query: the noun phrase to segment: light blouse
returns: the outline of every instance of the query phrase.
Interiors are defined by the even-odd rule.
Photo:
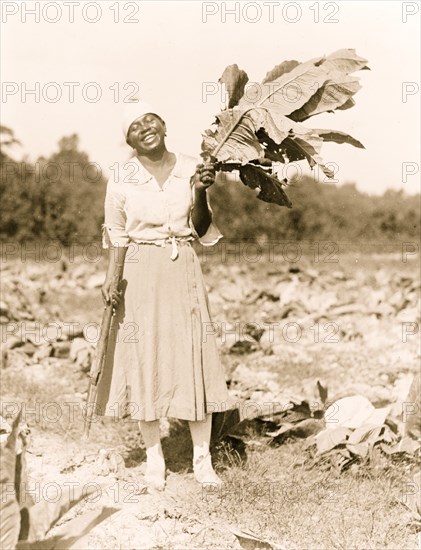
[[[176,153],[176,162],[169,176],[161,188],[153,175],[141,164],[137,157],[133,157],[124,164],[119,164],[107,184],[104,208],[105,216],[103,227],[103,247],[116,246],[128,247],[131,242],[152,244],[160,246],[172,245],[172,260],[177,256],[177,242],[181,240],[192,240],[196,237],[203,246],[212,246],[218,242],[222,235],[212,220],[206,234],[199,238],[192,222],[191,215],[195,197],[193,178],[198,162],[194,157]],[[212,211],[208,203],[212,217]]]

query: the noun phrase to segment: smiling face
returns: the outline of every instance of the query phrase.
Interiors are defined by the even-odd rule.
[[[138,153],[146,155],[163,147],[166,129],[164,121],[158,116],[152,113],[148,113],[136,119],[130,126],[127,135],[127,143],[132,147],[136,149]]]

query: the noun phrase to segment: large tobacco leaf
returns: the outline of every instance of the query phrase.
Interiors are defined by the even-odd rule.
[[[276,79],[260,83],[254,83],[248,88],[246,93],[239,103],[239,108],[262,107],[272,110],[286,116],[306,103],[310,98],[329,78],[329,71],[322,66],[322,58],[318,58],[298,65],[290,71],[282,74]]]
[[[245,86],[249,79],[245,71],[239,69],[238,65],[234,64],[234,65],[227,66],[219,80],[219,82],[225,85],[226,90],[229,99],[228,104],[228,109],[236,106],[243,95]]]
[[[331,178],[335,175],[325,164],[321,156],[321,148],[324,141],[346,143],[363,149],[361,142],[343,132],[335,130],[312,129],[300,123],[320,113],[351,108],[355,103],[352,96],[361,88],[358,78],[349,74],[355,71],[367,69],[366,60],[358,56],[353,49],[341,49],[327,56],[315,58],[303,63],[294,60],[282,62],[269,71],[261,83],[253,83],[247,89],[248,75],[236,65],[228,65],[219,81],[226,86],[228,97],[227,108],[217,115],[213,126],[203,134],[202,155],[205,159],[214,159],[218,164],[233,163],[243,166],[265,158],[271,161],[284,163],[306,160],[312,168],[318,165],[327,177]],[[252,179],[256,178],[256,187],[260,188],[259,199],[287,206],[291,206],[282,188],[282,183],[278,181],[282,193],[277,192],[276,176],[262,172],[254,167],[241,170],[248,186],[253,187]],[[268,193],[268,181],[273,185]]]

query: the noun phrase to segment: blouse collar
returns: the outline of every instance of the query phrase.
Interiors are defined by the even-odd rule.
[[[138,164],[139,168],[135,175],[136,181],[136,185],[140,185],[145,184],[151,180],[154,176],[146,169],[136,156],[130,159]],[[172,170],[167,179],[167,182],[172,176],[179,178],[186,177],[183,168],[183,162],[182,155],[176,151],[176,161],[174,166]],[[188,174],[189,177],[191,174]]]

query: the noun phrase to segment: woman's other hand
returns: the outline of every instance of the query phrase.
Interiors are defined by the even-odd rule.
[[[215,164],[211,162],[207,162],[202,164],[197,165],[196,172],[194,176],[194,183],[196,189],[205,189],[212,185],[215,181]]]
[[[121,302],[122,294],[122,290],[115,290],[111,296],[111,286],[112,282],[107,280],[106,280],[101,288],[101,292],[105,307],[110,304],[111,300],[113,307],[114,311]]]

